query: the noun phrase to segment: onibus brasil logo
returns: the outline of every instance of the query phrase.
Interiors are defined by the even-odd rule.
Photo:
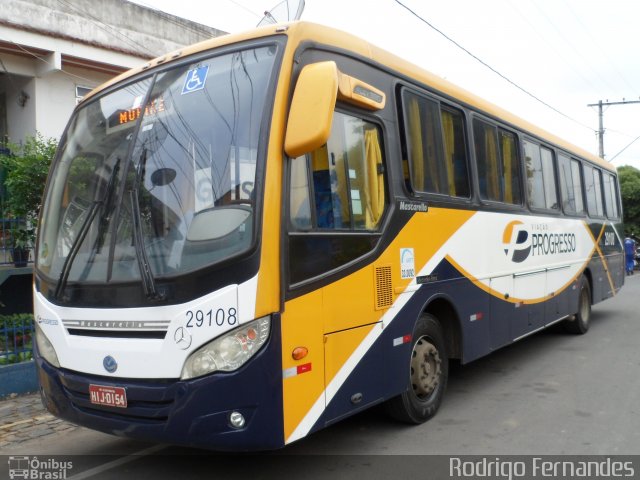
[[[53,458],[39,459],[35,455],[34,457],[24,456],[10,456],[8,459],[9,475],[9,479],[12,480],[19,478],[30,480],[63,480],[67,479],[68,473],[73,467],[73,462],[69,461],[60,461]]]
[[[515,220],[506,225],[502,240],[505,254],[509,260],[515,263],[521,263],[531,256],[544,256],[575,252],[577,244],[576,236],[574,233],[562,232],[549,232],[549,225],[544,224],[527,226],[523,222]]]

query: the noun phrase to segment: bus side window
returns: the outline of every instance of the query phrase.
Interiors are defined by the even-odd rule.
[[[304,156],[292,160],[290,187],[290,222],[297,230],[346,230],[377,230],[386,202],[385,196],[382,152],[378,127],[351,115],[335,112],[331,136],[326,145]]]
[[[517,142],[515,134],[482,121],[474,119],[474,138],[477,164],[480,195],[482,199],[518,205],[522,203],[522,198],[520,184],[520,170],[517,152]]]
[[[601,181],[601,171],[589,165],[584,165],[585,181],[585,189],[587,201],[587,207],[590,216],[604,217]]]
[[[447,172],[448,182],[448,193],[453,196],[468,198],[470,195],[466,148],[466,143],[464,131],[464,120],[462,114],[458,111],[446,108],[442,108],[441,113],[444,141],[444,155]]]
[[[525,161],[527,176],[528,195],[531,207],[541,209],[558,210],[559,206],[557,198],[553,153],[549,149],[524,140]]]
[[[618,218],[619,215],[617,199],[617,194],[616,181],[615,176],[609,173],[604,173],[603,184],[604,186],[605,202],[607,217],[613,219]]]
[[[403,164],[405,179],[409,190],[420,193],[433,193],[466,198],[470,196],[463,114],[460,111],[440,104],[436,101],[404,89],[402,98],[404,114],[404,139],[407,159]]]
[[[569,214],[584,214],[584,206],[582,196],[582,181],[580,171],[580,163],[574,159],[570,159],[567,155],[558,154],[558,162],[563,210]]]

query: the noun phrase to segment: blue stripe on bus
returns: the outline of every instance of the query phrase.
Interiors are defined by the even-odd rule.
[[[187,381],[119,379],[86,375],[63,369],[54,369],[37,354],[36,363],[47,409],[55,415],[76,424],[116,435],[126,432],[126,436],[137,439],[224,451],[274,449],[284,446],[282,391],[280,319],[274,314],[271,337],[265,349],[237,372],[215,374]],[[89,384],[126,387],[128,406],[126,409],[94,406],[90,403],[88,395]],[[230,426],[228,418],[231,411],[240,411],[248,421],[245,428],[236,430]]]

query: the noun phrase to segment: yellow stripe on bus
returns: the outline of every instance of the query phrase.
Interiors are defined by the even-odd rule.
[[[313,362],[312,371],[283,379],[284,425],[285,439],[289,439],[292,434],[304,421],[310,429],[324,409],[325,388],[336,376],[374,328],[383,328],[378,323],[387,309],[375,310],[374,267],[381,264],[392,266],[393,299],[398,297],[397,291],[403,291],[415,278],[401,278],[400,265],[400,249],[405,248],[414,248],[416,273],[440,250],[462,225],[474,215],[475,211],[433,208],[428,211],[415,214],[380,257],[361,269],[320,289],[287,302],[282,319],[283,370],[287,370],[303,362]],[[332,332],[341,332],[342,336],[326,341],[338,341],[339,347],[330,349],[332,358],[328,360],[324,358],[324,345],[298,345],[310,339],[331,337]],[[298,363],[291,358],[291,350],[297,346],[306,346],[309,350],[309,356]],[[343,372],[346,379],[349,372]],[[322,367],[326,370],[322,376]]]

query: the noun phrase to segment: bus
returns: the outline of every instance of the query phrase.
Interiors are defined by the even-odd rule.
[[[615,295],[624,283],[621,208],[616,171],[604,161],[407,62],[349,34],[307,22],[288,22],[212,39],[156,59],[97,88],[77,106],[62,137],[45,189],[34,270],[34,297],[37,334],[36,365],[46,410],[75,424],[121,436],[226,451],[268,450],[282,447],[349,416],[381,403],[396,420],[419,425],[435,415],[444,396],[451,359],[465,364],[561,321],[568,331],[583,335],[589,328],[592,305]]]

